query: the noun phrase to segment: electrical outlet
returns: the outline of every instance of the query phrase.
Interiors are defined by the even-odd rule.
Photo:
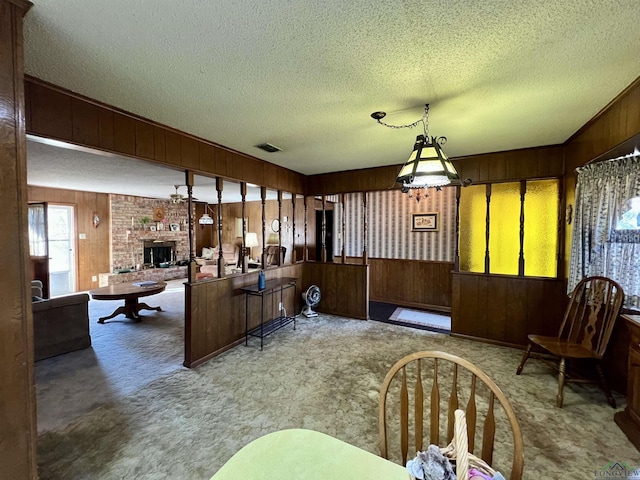
[[[97,280],[97,275],[96,277],[95,275],[91,277],[92,282],[96,282]]]
[[[280,311],[282,310],[282,302],[279,302],[278,305],[279,312]]]

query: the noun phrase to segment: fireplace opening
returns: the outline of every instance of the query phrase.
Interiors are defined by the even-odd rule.
[[[153,265],[153,267],[159,267],[162,262],[162,264],[173,263],[176,258],[176,241],[144,241],[143,256],[144,265]]]

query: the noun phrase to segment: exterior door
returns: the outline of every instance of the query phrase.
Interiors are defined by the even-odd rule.
[[[49,298],[49,259],[47,233],[47,203],[31,203],[28,207],[29,242],[30,260],[31,280],[41,280],[43,286],[43,294],[44,298]]]
[[[76,260],[75,237],[75,208],[71,206],[49,204],[47,209],[48,225],[49,276],[50,296],[56,296],[76,292]]]

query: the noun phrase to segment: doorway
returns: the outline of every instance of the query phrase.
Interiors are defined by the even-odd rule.
[[[75,236],[75,208],[71,206],[49,204],[47,210],[48,237],[47,241],[49,258],[49,292],[52,297],[76,292],[76,259]]]
[[[325,218],[325,237],[326,259],[327,262],[333,262],[333,230],[334,226],[333,217],[333,210],[324,210]],[[322,257],[322,220],[323,210],[316,210],[316,261],[320,261]]]

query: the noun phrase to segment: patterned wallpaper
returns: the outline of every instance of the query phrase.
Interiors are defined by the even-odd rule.
[[[368,257],[377,258],[410,259],[453,262],[455,254],[455,222],[456,208],[455,187],[445,187],[439,192],[434,189],[428,189],[428,198],[421,198],[419,202],[398,190],[369,192],[367,206],[368,229],[367,242]],[[361,256],[363,248],[363,206],[361,193],[345,194],[345,218],[346,256]],[[439,230],[435,232],[411,232],[411,213],[438,212]],[[336,204],[335,235],[334,252],[341,252],[342,209]]]

